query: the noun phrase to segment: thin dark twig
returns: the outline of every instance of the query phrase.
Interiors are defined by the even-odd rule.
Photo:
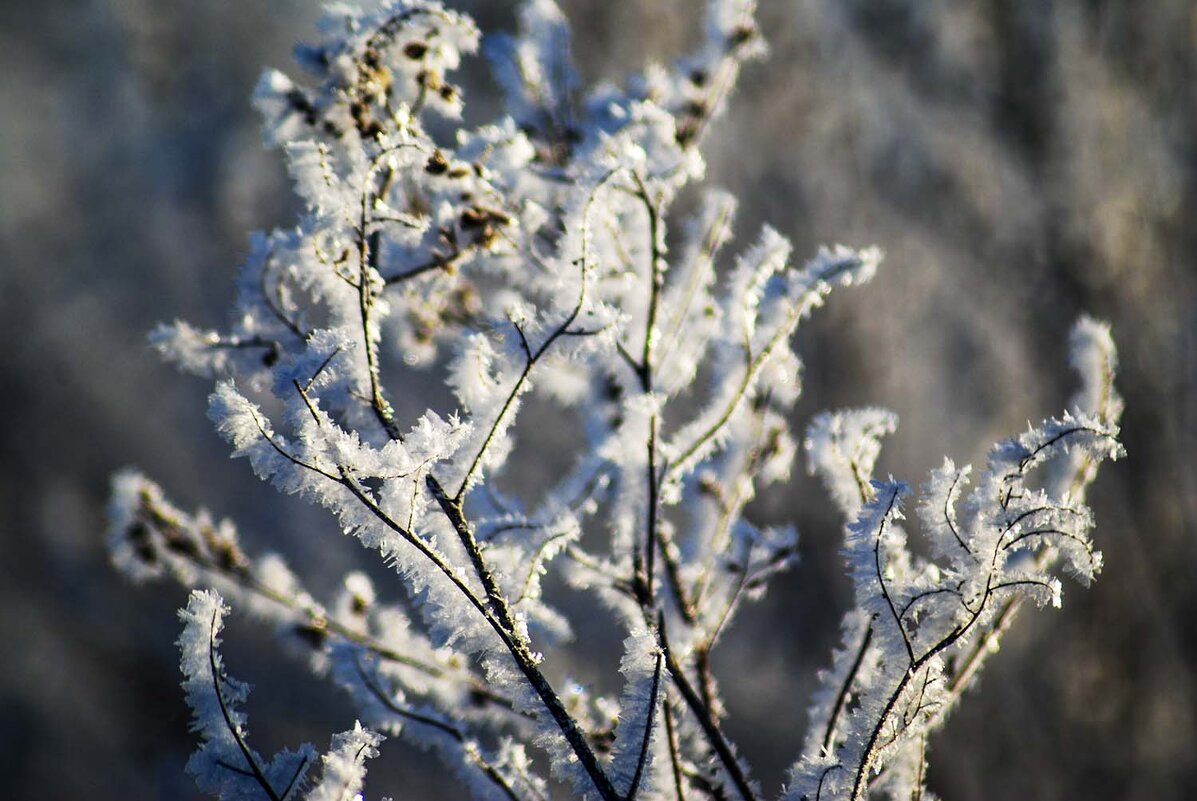
[[[459,502],[463,497],[505,418],[522,391],[533,368],[554,343],[565,334],[581,314],[586,298],[587,287],[589,248],[588,243],[589,231],[588,216],[599,192],[620,169],[612,169],[595,186],[584,207],[582,217],[582,252],[576,263],[580,266],[580,286],[577,301],[562,323],[533,351],[526,339],[522,339],[525,350],[525,364],[500,409],[486,436],[467,469],[457,490],[451,499]],[[517,327],[518,334],[524,338],[524,332]]]
[[[321,468],[300,459],[275,442],[273,437],[266,431],[256,414],[252,415],[256,427],[263,438],[275,451],[296,466],[306,469],[334,481],[340,482],[339,477],[326,471]]]
[[[844,769],[842,765],[837,764],[828,767],[821,773],[816,792],[816,801],[820,801],[824,783],[828,775],[835,770],[842,770]]]
[[[851,795],[852,801],[859,801],[863,796],[868,774],[871,764],[879,749],[878,740],[883,727],[911,679],[933,659],[953,645],[968,633],[986,610],[986,603],[996,591],[1030,585],[1047,586],[1044,582],[1035,580],[1020,580],[987,586],[977,610],[968,621],[959,625],[922,655],[913,661],[889,697],[868,738],[857,770]]]
[[[271,293],[267,291],[267,277],[270,266],[274,264],[272,253],[267,258],[259,278],[259,286],[267,309],[285,326],[301,340],[306,339],[309,333],[302,330],[297,323],[286,314],[283,308],[282,289],[282,279],[276,279],[274,290],[274,299],[271,298]]]
[[[239,727],[233,722],[220,686],[220,673],[216,658],[216,626],[220,611],[217,607],[213,612],[209,630],[209,664],[213,687],[221,714],[225,724],[247,764],[255,780],[264,790],[272,801],[283,801],[264,775],[254,756],[241,735]]]
[[[694,651],[694,666],[698,679],[699,689],[704,704],[710,715],[713,722],[719,723],[720,712],[716,687],[711,661],[711,646],[704,642],[699,644]]]
[[[1052,528],[1044,528],[1027,531],[1022,533],[1002,546],[1002,550],[1009,550],[1020,542],[1032,537],[1047,537],[1051,535],[1075,541],[1084,549],[1091,565],[1096,564],[1094,553],[1090,542],[1074,533]]]
[[[682,771],[679,751],[680,747],[673,719],[673,714],[667,694],[663,704],[663,715],[669,752],[676,801],[686,801],[682,780]]]
[[[331,363],[336,356],[342,351],[342,347],[338,346],[328,357],[326,357],[314,372],[305,385],[305,391],[309,391],[316,380]]]
[[[309,755],[304,755],[303,759],[298,764],[281,797],[283,800],[287,799],[295,788],[297,783],[307,766],[310,759]]]
[[[618,793],[587,741],[576,720],[569,714],[559,696],[537,665],[537,660],[531,651],[525,637],[518,634],[519,627],[508,603],[484,556],[463,511],[460,499],[450,498],[435,477],[430,472],[425,478],[430,491],[457,534],[472,563],[486,594],[485,617],[498,634],[520,671],[541,700],[604,801],[620,801]]]
[[[453,678],[467,685],[472,696],[498,705],[510,710],[514,710],[514,701],[490,689],[482,678],[467,670],[451,671],[443,667],[399,652],[367,634],[355,630],[333,618],[327,617],[308,606],[298,603],[294,597],[280,593],[254,579],[250,574],[226,569],[197,553],[175,552],[177,557],[190,562],[196,569],[218,573],[224,580],[234,584],[246,592],[255,594],[306,618],[309,626],[316,627],[355,645],[380,658],[417,671],[434,679]]]
[[[225,769],[248,778],[253,778],[254,776],[253,772],[247,769],[237,766],[218,758],[214,760],[215,764]]]
[[[866,627],[864,636],[837,696],[825,728],[822,747],[824,753],[830,753],[838,719],[842,711],[846,706],[852,685],[862,664],[872,639],[873,632],[872,625]]]
[[[756,796],[746,776],[740,766],[725,736],[711,716],[702,699],[689,682],[681,666],[671,652],[667,635],[663,612],[658,619],[657,631],[660,645],[666,660],[666,666],[674,683],[703,731],[708,742],[718,757],[720,764],[729,777],[744,801],[756,801]]]
[[[443,271],[448,272],[456,268],[463,259],[471,254],[478,246],[478,242],[472,242],[463,247],[454,249],[454,252],[448,255],[435,255],[431,259],[402,273],[386,277],[383,282],[388,287],[397,285],[434,271]]]
[[[862,639],[852,663],[837,694],[835,702],[827,721],[822,742],[822,750],[825,755],[830,753],[839,717],[846,706],[851,689],[862,666],[873,636],[872,622],[868,622]],[[868,485],[863,485],[858,482],[857,487],[861,505],[869,503],[871,491]]]
[[[655,555],[659,549],[666,568],[666,577],[680,609],[688,622],[693,622],[692,607],[680,578],[680,568],[661,540],[659,521],[660,507],[660,486],[667,469],[658,470],[658,444],[660,420],[659,411],[654,410],[650,416],[646,466],[648,493],[646,513],[643,566],[643,574],[633,582],[636,587],[643,586],[642,605],[652,606],[654,597]],[[643,392],[648,395],[654,391],[654,347],[657,336],[658,318],[667,265],[665,261],[662,240],[662,210],[651,195],[640,173],[633,173],[637,196],[641,201],[648,217],[648,234],[650,241],[649,296],[643,343],[639,365],[635,365],[621,344],[620,349],[634,366]]]
[[[465,745],[468,739],[463,729],[459,726],[396,704],[392,699],[365,670],[355,658],[355,669],[365,686],[383,706],[393,713],[412,722],[430,727],[448,736],[459,744]],[[476,752],[463,749],[475,762],[477,766],[489,780],[496,784],[510,801],[522,801],[510,783],[491,763]]]
[[[645,730],[643,735],[635,771],[624,801],[634,801],[641,784],[643,774],[649,759],[649,750],[656,711],[660,701],[661,678],[663,663],[663,654],[659,651],[656,656],[652,685],[650,692],[651,699],[645,724]]]
[[[897,610],[886,586],[884,575],[881,564],[881,546],[885,528],[896,503],[899,494],[896,490],[892,490],[885,513],[883,514],[874,545],[874,565],[878,582],[884,599],[892,614],[911,663],[915,661],[913,648],[903,625],[902,618]]]
[[[375,179],[377,169],[384,159],[404,148],[420,148],[418,144],[406,142],[384,149],[375,156],[366,174],[366,185],[360,195],[359,218],[355,230],[358,250],[358,300],[371,394],[371,407],[384,430],[392,440],[402,441],[403,437],[394,416],[394,410],[383,394],[377,348],[371,330],[374,323],[372,315],[377,292],[372,275],[379,275],[378,256],[381,243],[380,231],[368,232],[371,221],[370,211],[377,197],[370,185]]]
[[[953,479],[953,483],[945,497],[943,513],[944,519],[957,542],[967,553],[972,554],[972,550],[964,541],[961,537],[954,521],[952,511],[953,497],[956,490],[964,475],[963,471],[957,470]]]
[[[961,604],[968,608],[965,603],[959,587],[954,588],[944,587],[921,592],[911,597],[904,605],[899,614],[899,619],[904,619],[913,607],[919,602],[927,598],[942,594],[952,594],[957,596]]]

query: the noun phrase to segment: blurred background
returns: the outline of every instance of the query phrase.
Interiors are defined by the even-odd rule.
[[[889,255],[871,286],[839,294],[798,337],[807,388],[793,423],[799,432],[815,411],[844,405],[885,404],[903,419],[878,469],[917,483],[948,454],[959,462],[980,460],[992,442],[1062,409],[1073,385],[1065,367],[1067,330],[1083,310],[1110,321],[1121,352],[1126,460],[1104,468],[1092,495],[1106,570],[1090,591],[1068,584],[1063,609],[1024,614],[975,689],[931,745],[931,787],[945,799],[1189,799],[1197,796],[1197,233],[1197,6],[1190,0],[984,0],[762,0],[761,21],[773,53],[751,68],[707,146],[710,179],[741,197],[740,242],[769,220],[808,254],[820,243],[879,244]],[[123,465],[140,466],[186,509],[202,504],[239,522],[249,549],[280,548],[322,588],[360,557],[321,514],[256,482],[243,462],[231,462],[203,416],[208,385],[159,365],[144,336],[161,319],[221,325],[250,229],[289,224],[296,211],[279,155],[262,149],[248,97],[262,66],[290,67],[291,44],[311,36],[318,5],[307,0],[0,0],[0,593],[0,777],[8,799],[197,798],[182,768],[192,748],[173,649],[183,591],[173,586],[129,587],[108,566],[103,544],[108,476]],[[719,654],[731,733],[770,796],[779,788],[804,732],[806,699],[837,638],[838,610],[850,602],[839,559],[840,526],[821,490],[798,468],[791,484],[761,497],[750,510],[760,523],[795,521],[802,535],[803,563],[742,615]],[[224,653],[233,673],[257,685],[249,707],[257,747],[264,752],[349,727],[335,690],[309,678],[250,621],[232,619]],[[696,0],[562,0],[578,31],[574,47],[585,77],[617,79],[630,69],[683,52],[698,31]],[[392,744],[372,766],[372,797],[461,798],[420,756]],[[496,91],[476,64],[467,71],[467,107],[475,121],[494,113]],[[513,28],[512,1],[459,2],[488,32]]]

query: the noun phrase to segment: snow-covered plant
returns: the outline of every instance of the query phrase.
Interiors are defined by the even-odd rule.
[[[116,563],[135,580],[166,575],[193,589],[180,642],[185,691],[202,744],[188,766],[203,789],[225,799],[354,799],[384,736],[408,738],[436,753],[476,799],[547,799],[551,780],[588,799],[757,799],[763,794],[728,735],[710,655],[735,614],[796,560],[796,531],[754,526],[743,513],[761,487],[787,479],[797,450],[787,419],[801,388],[791,334],[834,288],[870,280],[881,257],[877,249],[826,248],[797,265],[783,236],[767,227],[731,262],[725,258],[736,202],[709,189],[673,235],[674,201],[704,171],[699,149],[745,61],[765,52],[750,0],[710,0],[700,48],[671,67],[652,66],[625,83],[584,92],[570,60],[570,30],[553,0],[527,0],[516,37],[491,39],[485,48],[507,103],[497,122],[473,128],[458,123],[464,98],[451,73],[480,43],[472,20],[427,0],[396,0],[370,12],[331,7],[318,44],[299,49],[307,83],[268,71],[256,92],[269,142],[282,146],[306,210],[296,227],[254,237],[228,330],[206,331],[178,322],[152,334],[161,353],[188,371],[216,380],[209,413],[218,430],[261,478],[327,509],[343,529],[396,573],[380,594],[362,572],[348,574],[337,598],[318,600],[278,554],[246,554],[231,523],[176,509],[146,477],[126,472],[115,479],[110,546]],[[810,724],[783,794],[788,799],[922,798],[927,735],[943,722],[1024,602],[1059,604],[1061,568],[1086,584],[1101,569],[1083,497],[1100,461],[1120,455],[1114,348],[1106,327],[1085,319],[1074,330],[1073,355],[1083,388],[1067,412],[993,448],[982,470],[947,462],[931,473],[915,505],[927,546],[911,550],[903,522],[912,487],[873,476],[882,438],[897,426],[894,414],[870,408],[820,415],[807,430],[805,454],[845,517],[844,550],[857,599],[810,710]],[[309,744],[266,760],[251,748],[241,704],[249,688],[226,674],[218,648],[227,603],[273,626],[346,693],[353,710],[323,757]],[[600,598],[623,639],[621,697],[603,698],[563,674],[560,656],[576,632],[541,591],[549,570]],[[530,487],[512,453],[537,424],[520,414],[529,399],[571,410],[574,429],[554,446],[552,486]],[[450,409],[412,409],[406,391],[416,370],[443,377],[457,399]]]

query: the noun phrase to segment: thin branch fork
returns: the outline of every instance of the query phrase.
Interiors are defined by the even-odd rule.
[[[367,365],[371,390],[371,406],[381,425],[391,439],[401,441],[403,437],[394,416],[394,410],[383,394],[376,341],[372,331],[376,324],[372,318],[375,290],[373,276],[377,274],[377,257],[381,242],[381,235],[378,230],[367,235],[367,207],[373,195],[368,189],[361,197],[361,218],[357,233],[359,268],[358,286],[359,306]]]
[[[863,798],[867,783],[867,777],[880,746],[878,742],[883,729],[908,685],[928,664],[967,634],[986,612],[989,599],[998,591],[1041,582],[1031,581],[1014,581],[995,585],[988,584],[977,609],[968,620],[959,625],[923,654],[913,661],[891,693],[867,741],[857,768],[851,797],[852,801],[859,801]],[[933,716],[928,726],[937,719]],[[945,701],[942,708],[948,705]]]
[[[307,756],[302,760],[283,794],[279,795],[265,776],[261,767],[246,743],[239,727],[233,721],[221,688],[221,676],[216,656],[216,625],[220,612],[219,607],[213,610],[212,618],[209,624],[209,636],[208,659],[213,686],[222,718],[235,743],[249,767],[249,773],[263,789],[271,801],[284,801],[290,793],[307,763]],[[226,766],[244,775],[243,771]]]
[[[536,664],[536,659],[518,632],[516,622],[498,584],[486,563],[462,510],[463,496],[489,445],[535,364],[559,337],[566,335],[581,313],[585,301],[588,247],[586,243],[589,209],[597,193],[619,170],[612,170],[599,182],[587,203],[583,216],[583,253],[578,262],[581,266],[581,286],[577,303],[561,324],[536,351],[528,351],[526,366],[452,499],[430,473],[427,477],[428,487],[461,540],[487,595],[485,601],[476,595],[450,565],[425,542],[385,513],[345,467],[338,465],[339,481],[378,519],[401,536],[427,558],[460,590],[494,630],[555,721],[604,801],[621,801],[609,777],[599,764],[584,735]],[[359,297],[371,376],[375,412],[385,425],[394,418],[381,394],[376,357],[370,332],[370,313],[374,295],[369,270],[375,270],[370,255],[376,251],[365,235],[370,192],[362,195],[360,226],[358,230],[361,289]],[[296,386],[310,411],[316,414],[306,391]]]
[[[476,608],[499,635],[510,651],[514,648],[507,634],[508,629],[492,616],[491,612],[449,564],[425,542],[406,527],[393,520],[370,496],[346,467],[337,464],[338,475],[299,459],[275,442],[255,416],[255,422],[261,434],[274,450],[298,466],[322,476],[344,487],[382,523],[398,534],[436,567],[466,598]],[[307,390],[296,381],[294,386],[317,424],[322,424]]]
[[[419,150],[422,146],[413,142],[405,142],[383,150],[374,157],[366,174],[366,185],[360,193],[359,218],[355,227],[359,271],[357,284],[360,316],[371,391],[371,405],[375,415],[389,437],[394,440],[403,441],[403,435],[394,416],[394,409],[383,395],[377,345],[373,331],[376,324],[373,318],[373,305],[380,288],[376,284],[375,277],[380,276],[378,257],[381,244],[381,231],[369,229],[372,220],[370,212],[379,196],[371,185],[375,180],[377,170],[384,160],[400,150],[410,148]]]
[[[470,526],[464,515],[460,499],[450,498],[435,477],[430,474],[426,478],[429,489],[462,542],[485,589],[490,612],[486,617],[499,633],[521,672],[529,682],[555,721],[604,801],[623,801],[606,773],[600,765],[584,734],[546,678],[537,666],[537,661],[518,629],[514,615],[483,555]]]
[[[882,542],[886,525],[890,521],[890,517],[898,500],[899,493],[893,489],[874,541],[874,565],[879,586],[883,597],[893,617],[911,663],[915,662],[913,647],[904,626],[902,617],[897,610],[886,586],[884,573],[881,562]]]
[[[572,335],[570,328],[580,317],[585,304],[589,263],[589,214],[599,192],[622,169],[616,168],[609,171],[596,185],[588,198],[582,213],[582,233],[581,254],[575,262],[580,268],[580,286],[577,301],[562,323],[556,327],[538,348],[532,350],[524,332],[519,326],[515,326],[525,354],[525,365],[499,411],[482,444],[472,460],[452,498],[458,505],[463,500],[471,482],[502,423],[522,391],[534,366],[548,351],[557,340],[564,336]]]
[[[523,641],[514,636],[515,626],[514,619],[508,609],[504,617],[497,617],[488,603],[478,598],[454,569],[420,539],[389,517],[357,483],[347,476],[344,484],[376,518],[414,545],[427,558],[459,589],[493,629],[560,729],[604,801],[621,801],[609,778],[603,770],[576,722],[569,714],[559,697],[536,665],[536,659]]]
[[[648,215],[651,259],[650,268],[650,291],[645,333],[640,362],[642,371],[641,379],[643,391],[652,392],[653,350],[657,333],[657,318],[659,313],[660,297],[664,284],[666,265],[661,239],[662,211],[658,203],[651,198],[648,189],[639,173],[634,173],[633,177],[637,188],[636,193],[642,202]]]
[[[924,734],[940,725],[944,717],[964,691],[991,651],[991,647],[1009,627],[1025,600],[1025,596],[1016,595],[1006,599],[991,617],[977,641],[962,659],[962,664],[956,667],[947,687],[947,696],[929,713],[923,728]],[[998,591],[1029,585],[1042,585],[1037,579],[1018,580],[992,585],[992,564],[991,577],[975,611],[964,606],[971,614],[969,620],[956,628],[912,665],[892,697],[874,732],[856,778],[858,789],[866,773],[878,731],[890,713],[890,708],[902,692],[906,683],[922,665],[956,643],[985,613],[989,599]],[[1027,518],[1047,511],[1078,512],[1068,505],[1054,508],[1041,506],[1025,510],[1009,521],[1001,531],[995,546],[994,560],[1003,548],[1003,541],[1008,533]],[[1016,478],[1021,478],[1031,460],[1049,446],[1072,434],[1091,430],[1084,427],[1075,427],[1064,432],[1043,444],[1021,460],[1015,472],[1006,477],[1007,483]],[[1036,568],[1041,571],[1046,569],[1055,558],[1055,549],[1049,546],[1041,549],[1035,558]],[[853,788],[853,799],[858,799],[857,788]],[[1069,492],[1074,500],[1079,500],[1074,492]]]
[[[825,726],[821,747],[824,754],[830,755],[840,715],[846,708],[851,689],[862,666],[873,636],[873,623],[871,619],[866,625],[863,636],[852,663],[837,694],[836,699]],[[867,504],[872,499],[872,492],[867,483],[863,483],[857,480],[857,489],[861,506]],[[855,462],[852,463],[854,476],[859,472]]]
[[[461,248],[455,247],[451,254],[438,254],[434,252],[433,257],[424,263],[400,273],[384,278],[384,284],[388,287],[397,285],[431,272],[440,271],[451,272],[465,259],[471,255],[478,247],[479,242],[472,242]]]
[[[646,467],[648,494],[643,562],[633,560],[638,574],[633,583],[633,587],[643,588],[642,606],[650,606],[654,603],[655,555],[659,550],[666,569],[666,576],[678,606],[687,622],[692,623],[696,616],[680,577],[680,567],[663,541],[659,523],[660,505],[660,486],[666,471],[657,469],[660,414],[655,410],[650,417]],[[641,358],[637,364],[620,343],[620,351],[637,374],[643,392],[647,394],[654,392],[654,346],[657,339],[661,297],[667,269],[662,239],[663,229],[663,211],[659,201],[652,198],[642,176],[633,172],[637,196],[641,201],[648,217],[650,245],[649,296]]]
[[[759,801],[733,752],[731,746],[699,694],[694,688],[671,650],[666,629],[664,613],[659,611],[656,626],[658,642],[665,659],[665,663],[671,678],[689,709],[702,729],[709,745],[715,752],[722,767],[729,777],[744,801]]]
[[[462,672],[459,676],[453,675],[456,671],[400,653],[371,636],[343,624],[337,620],[318,613],[309,607],[296,603],[295,598],[278,592],[246,575],[233,571],[222,570],[216,565],[195,555],[190,557],[177,553],[182,558],[187,558],[201,570],[216,572],[227,581],[234,583],[242,589],[278,604],[293,612],[304,616],[310,626],[325,630],[356,645],[380,658],[414,670],[436,679],[451,677],[460,679],[474,696],[510,709],[514,709],[514,701],[497,693],[486,685],[482,678],[469,671]]]
[[[391,697],[363,667],[359,661],[355,660],[355,668],[362,682],[374,697],[388,710],[402,718],[438,730],[463,746],[467,745],[468,739],[465,730],[457,723],[443,721],[431,716],[397,705]],[[475,751],[467,751],[487,778],[499,788],[510,801],[522,801],[511,784],[490,762]]]
[[[680,569],[662,539],[658,519],[660,508],[660,484],[669,468],[658,469],[657,458],[660,419],[654,411],[649,422],[646,466],[648,490],[643,558],[637,551],[633,555],[634,576],[632,587],[650,625],[655,624],[659,645],[674,683],[702,728],[728,775],[745,801],[754,800],[754,794],[715,718],[710,672],[703,674],[703,696],[696,692],[670,650],[663,611],[658,609],[655,622],[650,615],[654,606],[655,553],[660,550],[669,585],[686,622],[694,622],[693,606],[680,579]],[[636,195],[642,202],[648,215],[651,259],[649,297],[644,338],[639,361],[635,360],[621,343],[618,349],[638,377],[643,393],[654,391],[654,348],[661,295],[667,266],[661,240],[662,211],[652,198],[641,176],[635,173]],[[675,781],[681,799],[680,783],[675,766]]]

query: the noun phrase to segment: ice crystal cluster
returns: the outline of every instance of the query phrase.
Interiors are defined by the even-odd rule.
[[[736,202],[720,190],[705,190],[688,220],[671,211],[681,189],[703,177],[700,147],[745,62],[765,52],[751,0],[710,0],[701,46],[671,67],[652,66],[619,85],[583,90],[570,60],[570,29],[552,0],[524,2],[518,34],[482,46],[506,97],[502,117],[475,129],[459,123],[463,98],[452,71],[481,45],[473,21],[434,2],[399,0],[368,12],[334,5],[322,22],[320,43],[298,49],[305,81],[267,71],[256,92],[268,142],[282,148],[306,210],[294,228],[257,235],[240,275],[230,327],[214,332],[175,322],[152,334],[165,358],[216,383],[208,407],[216,428],[259,477],[314,503],[395,573],[386,587],[352,572],[336,598],[316,599],[279,554],[246,554],[231,523],[176,509],[146,477],[126,472],[115,479],[110,543],[115,562],[134,579],[167,576],[195,590],[180,617],[183,683],[201,745],[187,766],[202,789],[224,799],[352,799],[362,794],[366,764],[393,738],[408,738],[437,754],[472,798],[535,801],[565,792],[606,801],[763,798],[748,764],[727,736],[711,654],[735,615],[797,558],[795,530],[753,526],[743,511],[762,486],[786,480],[799,451],[788,425],[801,371],[790,337],[833,289],[870,280],[881,258],[878,249],[823,248],[803,264],[770,227],[727,257]],[[806,431],[805,456],[845,518],[843,549],[856,596],[809,712],[809,732],[794,732],[794,761],[784,799],[924,798],[925,747],[1024,602],[1059,604],[1061,569],[1086,584],[1101,568],[1082,497],[1100,461],[1120,455],[1114,348],[1105,326],[1085,319],[1075,328],[1073,354],[1083,387],[1066,413],[994,447],[980,470],[945,461],[920,488],[872,475],[882,438],[895,430],[896,416],[876,408],[819,415]],[[271,625],[347,695],[346,729],[322,756],[311,744],[266,759],[253,749],[241,710],[249,688],[226,673],[218,638],[230,607]],[[541,593],[546,573],[556,570],[571,591],[597,594],[623,641],[620,697],[601,697],[561,673],[559,656],[579,632]],[[520,411],[534,397],[569,410],[576,430],[556,446],[569,458],[555,485],[504,491],[495,480],[521,473],[512,449],[535,423]],[[449,409],[409,409],[404,386],[416,370],[442,376],[456,398]],[[914,509],[925,545],[908,549],[904,510]]]

